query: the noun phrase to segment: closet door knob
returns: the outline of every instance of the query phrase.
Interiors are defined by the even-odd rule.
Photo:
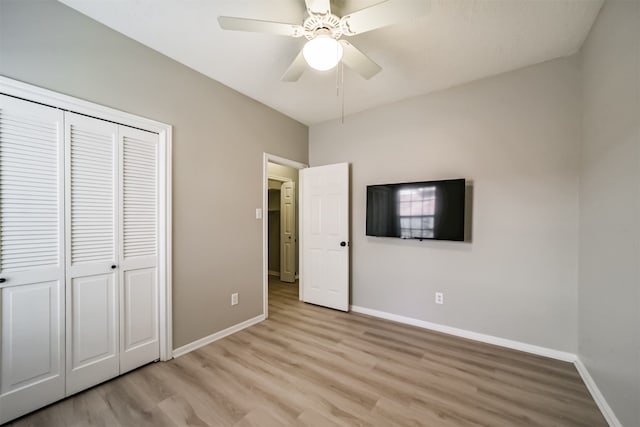
[[[0,278],[0,283],[5,283],[7,281],[6,278]]]
[[[111,265],[111,269],[116,269],[117,267],[115,264],[113,265]]]
[[[340,244],[341,247],[345,247],[347,245],[345,241],[341,241]]]

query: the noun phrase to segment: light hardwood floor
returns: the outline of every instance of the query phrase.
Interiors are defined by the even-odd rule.
[[[15,421],[12,426],[124,426],[268,426],[343,426],[360,425],[383,426],[607,426],[573,365],[357,314],[347,314],[302,303],[297,300],[297,287],[271,280],[269,293],[270,317],[264,322],[167,363],[152,364],[72,397]]]

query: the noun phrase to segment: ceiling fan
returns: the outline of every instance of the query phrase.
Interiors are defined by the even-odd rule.
[[[298,80],[308,65],[315,69],[323,71],[334,68],[340,61],[360,74],[364,79],[369,79],[381,71],[381,67],[353,45],[340,37],[357,35],[408,19],[426,14],[429,8],[429,0],[386,0],[371,6],[340,17],[331,13],[330,0],[305,0],[307,15],[301,25],[244,18],[223,16],[218,17],[219,26],[225,30],[259,32],[294,37],[305,37],[308,41],[281,78],[283,81],[294,82]]]

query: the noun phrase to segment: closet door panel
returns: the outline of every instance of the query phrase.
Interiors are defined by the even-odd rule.
[[[0,95],[0,244],[0,277],[4,278],[6,284],[12,286],[33,283],[33,279],[45,281],[49,278],[60,279],[63,271],[63,252],[62,248],[63,234],[63,166],[62,161],[63,113],[52,108]]]
[[[74,374],[68,392],[70,394],[108,379],[118,374],[117,309],[116,291],[113,274],[98,275],[73,278],[70,284],[72,314],[70,312],[72,336],[70,359],[68,363],[70,371]]]
[[[67,273],[67,394],[71,394],[96,384],[119,374],[119,351],[118,334],[119,328],[117,258],[118,214],[117,195],[118,176],[117,153],[117,125],[107,122],[67,112],[65,118],[66,167],[67,255],[68,264]]]
[[[64,397],[64,338],[64,252],[62,246],[64,225],[63,196],[63,111],[0,95],[0,322],[0,424]]]
[[[155,360],[159,359],[158,322],[158,297],[157,274],[156,267],[124,271],[123,285],[123,304],[122,309],[123,319],[122,336],[121,373],[125,372]]]
[[[8,350],[2,360],[3,365],[2,390],[8,392],[13,391],[50,377],[60,375],[60,349],[58,340],[49,341],[51,336],[57,336],[60,332],[60,284],[56,282],[44,283],[4,288],[2,292],[2,309],[4,314],[3,329],[3,344]],[[29,324],[29,328],[23,327]]]
[[[47,282],[2,288],[2,372],[1,383],[2,395],[0,407],[0,422],[4,422],[39,408],[64,397],[64,311],[62,285],[59,281]]]
[[[121,353],[120,357],[121,373],[130,370],[159,358],[158,276],[157,272],[158,260],[158,135],[126,127],[120,126],[119,131],[121,149],[120,163],[121,173],[121,258],[120,262],[121,286]]]

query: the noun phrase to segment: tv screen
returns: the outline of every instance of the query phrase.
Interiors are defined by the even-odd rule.
[[[366,236],[393,237],[407,239],[426,239],[464,241],[465,203],[465,179],[446,180],[377,185],[367,186]]]

